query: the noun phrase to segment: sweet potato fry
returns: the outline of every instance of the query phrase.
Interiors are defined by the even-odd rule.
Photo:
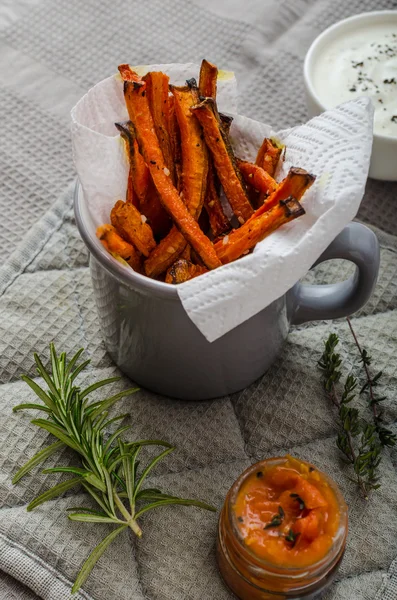
[[[150,252],[156,245],[151,228],[146,222],[146,217],[142,215],[136,207],[119,200],[116,203],[111,212],[111,222],[118,232],[139,250],[144,256],[148,256]]]
[[[215,249],[222,263],[225,264],[235,260],[248,252],[259,242],[269,235],[283,224],[304,214],[304,210],[297,200],[291,196],[285,200],[280,201],[278,205],[271,210],[258,215],[257,214],[238,229],[226,236],[215,244]]]
[[[169,85],[169,77],[161,72],[148,72],[142,79],[146,84],[146,93],[148,98],[149,106],[152,115],[156,133],[164,159],[166,166],[170,172],[171,179],[175,185],[175,173],[169,127],[170,127]]]
[[[210,162],[208,174],[207,188],[204,206],[207,212],[209,219],[211,230],[214,236],[217,237],[230,230],[231,226],[223,210],[222,204],[218,195],[215,182],[212,162]]]
[[[209,270],[220,266],[220,262],[210,241],[201,230],[196,221],[190,214],[180,197],[169,176],[169,171],[165,164],[157,136],[154,130],[154,125],[145,91],[145,84],[134,82],[124,82],[124,91],[126,103],[130,118],[134,125],[140,148],[151,173],[153,181],[156,187],[163,205],[172,217],[176,225],[185,238],[198,253]]]
[[[165,282],[167,283],[176,284],[184,282],[189,280],[208,271],[206,268],[199,265],[195,265],[189,261],[185,259],[178,259],[168,270],[166,275]]]
[[[256,211],[255,215],[257,216],[269,210],[278,204],[280,200],[283,200],[292,195],[295,199],[300,200],[304,193],[315,181],[315,176],[312,175],[305,170],[300,168],[292,167],[284,180],[280,183],[275,191],[267,198],[262,206]]]
[[[124,123],[115,123],[115,125],[126,144],[130,162],[130,173],[134,190],[139,201],[139,205],[138,205],[133,202],[135,206],[139,206],[144,200],[147,192],[150,177],[148,168],[139,150],[139,147],[137,142],[133,125],[131,121],[128,121]]]
[[[276,190],[278,185],[271,175],[270,175],[262,168],[252,163],[238,159],[237,160],[238,166],[247,184],[251,185],[255,189],[265,194],[269,194]]]
[[[208,147],[211,152],[215,168],[229,202],[234,212],[240,223],[244,223],[254,212],[248,198],[244,183],[235,160],[234,154],[227,136],[224,132],[217,118],[214,100],[210,98],[205,98],[202,102],[191,108],[192,112],[197,117],[203,128],[205,140]]]
[[[204,59],[203,58],[200,69],[199,82],[199,95],[202,97],[211,97],[214,99],[216,98],[218,69],[215,65]]]
[[[142,260],[140,255],[133,245],[124,240],[117,232],[113,226],[108,223],[97,228],[96,234],[107,251],[122,258],[136,271],[142,273]]]

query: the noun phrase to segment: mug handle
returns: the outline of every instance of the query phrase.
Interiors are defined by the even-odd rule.
[[[335,319],[351,315],[365,305],[373,292],[378,276],[380,261],[380,249],[378,240],[374,232],[367,227],[357,222],[350,222],[334,240],[315,263],[312,268],[325,261],[332,259],[346,259],[356,264],[355,273],[348,279],[338,283],[326,285],[295,284],[288,294],[288,304],[291,323],[296,325],[309,321]]]

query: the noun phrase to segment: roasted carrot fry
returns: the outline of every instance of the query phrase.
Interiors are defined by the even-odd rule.
[[[134,124],[140,148],[151,173],[153,181],[156,187],[163,205],[172,217],[175,223],[185,238],[198,253],[209,270],[220,266],[220,262],[210,241],[201,230],[196,221],[190,214],[180,197],[169,176],[169,171],[164,162],[164,158],[154,129],[154,125],[145,91],[145,84],[124,82],[124,90],[127,108],[131,119]]]
[[[137,207],[139,206],[139,200],[134,190],[133,183],[133,172],[131,166],[130,166],[129,170],[127,186],[126,197],[126,202],[132,204]]]
[[[184,259],[191,262],[191,254],[192,254],[190,245],[187,244],[184,249],[180,256],[181,259]]]
[[[189,280],[208,271],[206,268],[199,265],[195,265],[187,260],[185,259],[178,259],[168,270],[166,275],[165,282],[167,283],[176,284],[184,282]]]
[[[144,201],[147,191],[150,177],[148,168],[139,150],[139,147],[135,135],[133,124],[129,121],[125,123],[115,123],[116,127],[119,131],[126,144],[129,156],[130,164],[130,173],[133,187],[140,204]],[[138,205],[133,202],[136,206]]]
[[[132,163],[133,176],[133,180],[135,184],[135,191],[138,196],[140,203],[143,203],[148,190],[150,175],[149,170],[139,150],[138,142],[135,138],[132,145],[133,153],[133,159]]]
[[[201,212],[206,190],[208,169],[208,154],[206,146],[201,138],[202,134],[201,127],[189,109],[198,101],[197,90],[192,82],[191,86],[178,87],[170,86],[174,98],[176,115],[180,132],[182,155],[182,188],[181,195],[190,214],[197,220]],[[173,264],[185,247],[187,241],[174,225],[169,233],[159,244],[146,262],[145,267],[147,274],[158,275],[163,270]]]
[[[155,236],[160,239],[166,235],[169,232],[172,225],[172,221],[160,201],[158,193],[151,176],[149,178],[149,183],[146,195],[144,199],[140,204],[140,212],[146,216]]]
[[[226,195],[233,210],[240,223],[244,223],[254,212],[248,198],[247,192],[236,162],[233,151],[229,142],[228,138],[217,119],[215,105],[214,101],[210,98],[205,98],[202,102],[191,109],[201,124],[203,128],[205,140],[208,147],[211,152],[214,164],[218,175]]]
[[[285,200],[288,196],[292,196],[298,200],[300,200],[306,190],[312,185],[315,180],[315,177],[303,169],[292,167],[284,180],[280,183],[275,191],[267,198],[262,206],[256,211],[255,215],[257,216],[269,210],[278,204],[280,200]]]
[[[169,77],[161,72],[149,72],[142,78],[146,85],[146,92],[148,99],[150,110],[152,115],[156,133],[164,159],[166,166],[170,172],[171,179],[175,184],[175,174],[171,141],[169,128],[170,126],[169,86]]]
[[[271,175],[270,175],[262,168],[252,163],[238,159],[237,158],[237,163],[245,181],[255,189],[266,194],[269,194],[276,190],[278,185]]]
[[[200,69],[199,82],[199,95],[202,97],[211,97],[215,99],[216,97],[218,68],[207,60],[203,59]]]
[[[179,127],[181,139],[182,159],[182,191],[183,199],[190,213],[197,219],[200,215],[206,191],[208,168],[208,152],[205,144],[202,138],[202,129],[199,123],[190,110],[198,101],[198,92],[193,83],[191,86],[181,87],[169,86],[172,92],[175,100],[175,111]]]
[[[121,136],[124,140],[127,157],[130,164],[127,183],[126,202],[134,204],[137,208],[139,205],[139,199],[135,192],[133,184],[134,176],[133,172],[133,168],[131,164],[131,157],[133,153],[132,145],[134,138],[134,133],[132,127],[132,123],[129,127],[129,122],[124,123],[115,123],[116,128],[120,131]]]
[[[150,255],[146,260],[144,266],[146,275],[150,277],[156,277],[168,269],[173,263],[176,257],[180,256],[187,246],[187,243],[185,238],[177,228],[173,227],[166,237],[162,239],[156,248],[152,251]]]
[[[133,245],[125,241],[117,232],[113,226],[108,223],[97,228],[96,235],[107,250],[111,253],[121,257],[136,271],[142,273],[142,262],[141,257]]]
[[[141,81],[141,77],[134,71],[132,69],[129,64],[122,64],[117,67],[121,76],[124,81],[132,81],[130,82],[137,81],[135,82]]]
[[[120,234],[136,247],[144,256],[148,256],[150,252],[156,245],[151,228],[146,222],[146,217],[142,215],[136,207],[131,204],[124,203],[122,200],[118,200],[111,212],[111,220],[112,224]]]
[[[273,177],[275,173],[280,157],[282,151],[282,147],[278,147],[271,139],[265,138],[258,152],[256,159],[255,164],[264,169],[267,173]]]
[[[247,253],[259,242],[269,235],[283,224],[304,214],[305,212],[303,208],[296,199],[291,196],[285,200],[280,201],[279,204],[269,211],[253,217],[238,229],[226,236],[215,244],[215,248],[218,255],[223,264],[228,263]]]
[[[130,121],[126,123],[117,123],[115,124],[125,141],[130,154],[130,162],[129,187],[131,180],[138,202],[134,201],[132,203],[139,208],[141,213],[146,216],[155,235],[160,236],[165,235],[169,230],[171,226],[170,220],[168,215],[161,204],[155,187],[151,179],[149,170],[139,150],[138,143],[136,139],[133,125]]]
[[[169,128],[173,162],[175,171],[175,184],[179,192],[181,188],[182,158],[181,153],[181,148],[180,133],[176,115],[175,110],[175,99],[173,95],[169,95]]]
[[[233,121],[233,117],[230,116],[223,113],[219,113],[219,116],[223,132],[228,136],[230,131],[231,125]]]
[[[224,213],[215,182],[216,175],[213,166],[212,156],[209,156],[209,163],[206,195],[204,205],[209,218],[210,225],[212,233],[216,237],[230,229],[230,225]],[[217,87],[217,80],[218,70],[216,66],[204,59],[201,64],[199,80],[199,93],[200,97],[211,97],[216,101]],[[227,135],[233,118],[222,114],[218,114],[222,125]]]
[[[271,139],[265,138],[258,152],[255,163],[266,171],[270,176],[274,177],[275,172],[282,152],[282,147],[278,147]],[[253,191],[250,197],[256,207],[261,206],[264,202],[266,197],[266,193],[262,192],[257,193]]]
[[[224,213],[221,201],[217,192],[214,177],[212,161],[209,166],[207,189],[205,201],[204,205],[208,215],[211,229],[214,237],[217,237],[229,230],[230,230],[231,226],[227,218]]]

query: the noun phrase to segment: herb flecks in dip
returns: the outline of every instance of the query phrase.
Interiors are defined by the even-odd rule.
[[[313,73],[313,82],[315,90],[320,100],[325,106],[330,108],[359,96],[367,96],[371,98],[375,109],[374,126],[374,134],[397,137],[397,24],[381,23],[368,24],[361,26],[356,30],[345,32],[326,46],[317,59]]]
[[[325,479],[317,470],[290,456],[283,466],[273,466],[258,473],[252,473],[243,484],[238,493],[234,507],[237,526],[246,546],[258,557],[276,565],[299,567],[313,564],[325,556],[333,544],[340,520],[340,514],[337,498]]]

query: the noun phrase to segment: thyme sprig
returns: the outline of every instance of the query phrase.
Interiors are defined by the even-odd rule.
[[[340,429],[337,438],[337,445],[339,449],[353,468],[354,476],[353,480],[357,483],[364,498],[367,499],[370,491],[380,487],[378,469],[381,458],[381,445],[378,438],[375,425],[366,423],[360,416],[358,409],[351,406],[351,402],[355,399],[358,382],[352,373],[347,376],[342,388],[342,393],[339,392],[339,385],[342,375],[340,367],[342,362],[340,354],[335,351],[339,341],[338,336],[332,332],[325,343],[325,348],[322,356],[318,364],[323,373],[323,383],[326,394],[338,410]]]
[[[397,436],[390,430],[383,425],[383,414],[379,405],[382,401],[386,400],[387,396],[377,396],[374,389],[379,385],[379,381],[383,373],[381,370],[372,377],[369,369],[372,359],[365,348],[362,349],[357,336],[352,326],[352,324],[349,318],[346,319],[358,350],[365,374],[366,380],[360,390],[360,394],[361,394],[368,390],[369,402],[373,415],[373,421],[380,443],[382,447],[391,447],[396,445],[397,441]]]
[[[45,368],[38,355],[34,355],[38,373],[48,388],[44,389],[28,376],[22,377],[44,404],[26,403],[15,406],[13,410],[34,409],[45,413],[48,419],[33,419],[32,423],[54,435],[58,440],[36,454],[14,475],[13,484],[17,483],[21,478],[52,455],[67,446],[79,456],[81,463],[77,466],[46,468],[43,473],[66,473],[74,476],[61,482],[34,499],[27,507],[28,512],[70,489],[80,485],[89,494],[98,506],[99,511],[88,507],[70,508],[69,520],[101,524],[111,524],[115,527],[94,549],[83,565],[72,588],[73,594],[84,584],[96,562],[116,537],[129,527],[140,538],[142,533],[138,520],[146,512],[155,508],[171,505],[193,506],[214,511],[212,506],[197,500],[180,498],[163,492],[156,488],[144,488],[145,480],[157,463],[176,448],[164,440],[142,440],[131,442],[122,441],[121,435],[131,426],[121,425],[110,435],[105,433],[110,427],[130,415],[124,414],[109,418],[109,409],[124,397],[136,392],[137,388],[129,389],[96,402],[89,402],[90,393],[121,379],[114,377],[99,381],[83,389],[75,385],[76,378],[90,361],[86,361],[76,366],[84,349],[80,349],[69,361],[65,353],[57,355],[54,344],[50,344],[50,372]],[[158,446],[164,448],[145,467],[140,466],[138,458],[143,446]]]

